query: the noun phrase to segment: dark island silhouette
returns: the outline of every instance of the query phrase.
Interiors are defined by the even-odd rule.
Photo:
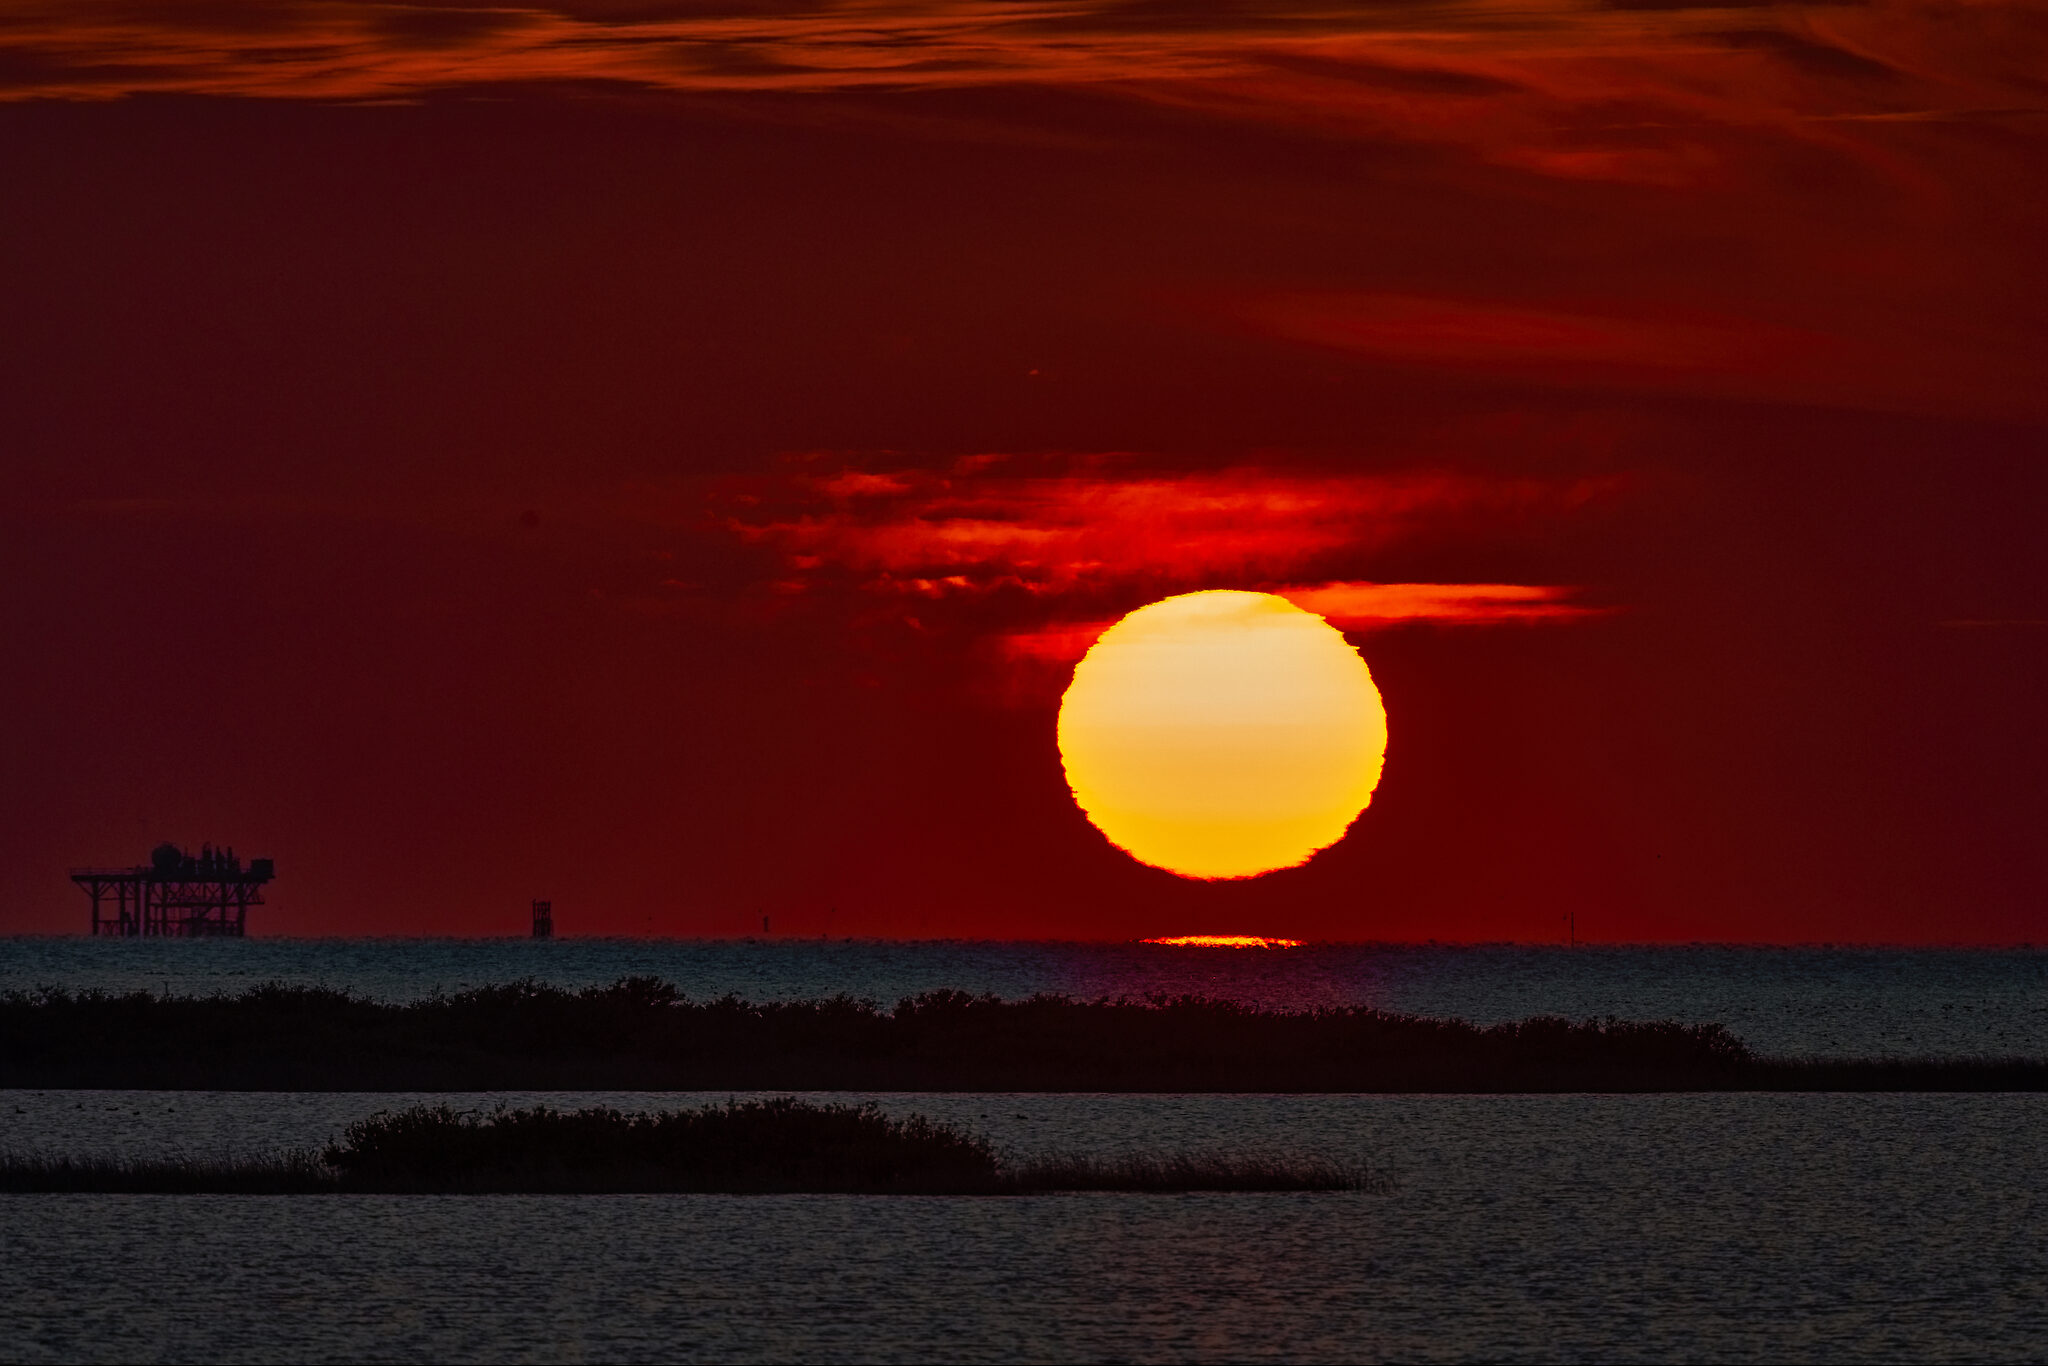
[[[0,1087],[356,1091],[556,1090],[1282,1092],[1476,1093],[1791,1090],[1923,1091],[2048,1089],[2048,1061],[2023,1059],[1813,1060],[1761,1058],[1721,1025],[1541,1017],[1489,1027],[1354,1007],[1289,1012],[1197,997],[1081,1001],[1049,994],[1016,1001],[937,990],[886,1008],[844,997],[787,1003],[687,999],[660,979],[635,977],[573,991],[526,980],[396,1005],[325,987],[266,985],[235,996],[186,997],[45,990],[0,996]]]
[[[895,1118],[870,1105],[814,1104],[791,1097],[645,1115],[598,1107],[566,1113],[543,1107],[480,1115],[422,1105],[357,1121],[319,1154],[302,1150],[246,1159],[83,1159],[0,1153],[0,1192],[319,1194],[635,1193],[1021,1195],[1060,1191],[1150,1192],[1379,1190],[1386,1184],[1367,1170],[1314,1159],[1130,1155],[1107,1159],[1050,1154],[1011,1161],[981,1137],[916,1115]]]

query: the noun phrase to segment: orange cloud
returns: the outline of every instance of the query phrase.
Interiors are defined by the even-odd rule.
[[[838,95],[833,114],[978,137],[1113,139],[1117,120],[1038,125],[1030,113],[980,118],[900,98],[905,92],[1027,87],[1077,89],[1222,125],[1305,132],[1317,142],[1412,149],[1440,177],[1484,190],[1496,203],[1545,203],[1562,187],[1591,207],[1579,265],[1556,280],[1356,261],[1343,280],[1377,288],[1286,293],[1300,278],[1156,283],[1162,289],[1242,288],[1251,298],[1224,310],[1258,333],[1390,363],[1510,372],[1519,379],[1893,409],[1980,412],[2035,421],[2043,414],[2042,351],[2031,244],[2039,237],[2040,52],[2048,49],[2048,13],[2034,0],[1699,4],[1668,0],[1292,0],[1220,7],[1205,0],[681,0],[388,3],[384,0],[21,0],[0,14],[0,100],[101,100],[148,93],[368,102],[512,89]],[[789,116],[791,102],[724,100],[724,104]],[[1617,264],[1604,283],[1581,269],[1604,254]]]
[[[1623,478],[1500,478],[1446,471],[1371,474],[1236,467],[1174,476],[1140,468],[1130,458],[1102,456],[1053,460],[984,454],[938,469],[849,464],[811,457],[778,477],[726,481],[710,490],[638,489],[631,496],[632,515],[739,539],[762,553],[754,609],[781,615],[811,603],[857,621],[977,641],[1005,666],[990,676],[1007,696],[1035,698],[1123,614],[1149,601],[1202,588],[1231,587],[1276,592],[1350,632],[1417,624],[1464,627],[1573,623],[1607,611],[1579,603],[1571,586],[1490,582],[1381,582],[1356,575],[1412,541],[1444,546],[1486,544],[1521,527],[1546,525],[1625,489]]]
[[[945,470],[835,471],[729,486],[714,498],[714,520],[731,535],[776,552],[794,577],[852,579],[867,593],[890,597],[936,599],[985,596],[1003,589],[1045,599],[1137,585],[1144,591],[1285,583],[1323,561],[1355,560],[1431,528],[1559,514],[1617,490],[1617,479],[1502,479],[1443,472],[1368,474],[1297,473],[1245,467],[1172,476],[1104,465],[1046,473],[1012,472],[1007,462],[982,457]]]
[[[1002,652],[1012,659],[1049,664],[1071,664],[1079,660],[1102,634],[1115,623],[1115,617],[1081,622],[1061,622],[1029,630],[1004,633],[999,642]]]
[[[1537,381],[1582,386],[1646,387],[1781,397],[1841,396],[1845,381],[1868,390],[1873,357],[1820,332],[1749,319],[1681,313],[1675,310],[1627,312],[1532,306],[1507,302],[1350,291],[1279,291],[1224,305],[1224,310],[1257,334],[1355,355],[1376,362],[1440,369],[1482,370]]]
[[[138,0],[134,3],[25,2],[8,6],[0,97],[90,99],[154,92],[320,99],[386,99],[483,84],[605,82],[674,90],[844,90],[1030,83],[1086,84],[1355,134],[1459,143],[1488,157],[1568,176],[1662,181],[1698,172],[1682,147],[1664,156],[1640,146],[1644,127],[1795,125],[1840,118],[1967,117],[2042,104],[2030,53],[2040,51],[2040,11],[2026,4],[1947,5],[1934,0],[1886,0],[1860,6],[1651,4],[1564,0],[1510,7],[1499,0],[1308,0],[1224,9],[1188,0],[831,0],[782,4],[701,4],[692,0],[388,3],[378,0]],[[1601,126],[1620,135],[1593,149],[1571,144]]]
[[[1313,586],[1277,586],[1267,589],[1322,617],[1341,629],[1357,632],[1402,625],[1486,626],[1566,623],[1609,614],[1610,609],[1570,603],[1579,590],[1564,586],[1500,584],[1332,582]],[[1000,641],[1003,653],[1013,659],[1052,664],[1070,664],[1080,659],[1116,618],[1103,618],[1076,622],[1058,621],[1036,628],[1004,633]]]
[[[1604,614],[1608,610],[1569,603],[1578,590],[1557,586],[1473,583],[1398,583],[1332,582],[1314,586],[1284,587],[1272,590],[1308,611],[1316,613],[1342,629],[1364,629],[1415,622],[1462,625],[1524,624],[1571,621]]]
[[[1437,365],[1582,369],[1589,367],[1719,373],[1772,371],[1792,356],[1827,347],[1826,337],[1728,319],[1643,318],[1392,294],[1297,292],[1271,295],[1245,304],[1241,313],[1256,326],[1277,335],[1391,360]]]

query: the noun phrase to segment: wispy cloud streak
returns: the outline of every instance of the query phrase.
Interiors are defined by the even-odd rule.
[[[1082,140],[1141,139],[1153,121],[1405,153],[1418,203],[1449,188],[1535,225],[1579,214],[1571,272],[1394,269],[1417,251],[1396,236],[1383,271],[1371,256],[1315,271],[1282,254],[1225,278],[1147,281],[1163,291],[1238,293],[1204,320],[1279,343],[1349,353],[1363,367],[1414,365],[1540,384],[2039,418],[2043,341],[2036,307],[2041,197],[2032,192],[2048,131],[2048,6],[2036,0],[1695,4],[1680,0],[1297,0],[1259,5],[1193,0],[654,0],[396,4],[341,0],[28,0],[0,9],[0,100],[101,100],[156,93],[375,103],[519,92],[640,91],[715,97],[724,109],[831,111],[965,136],[1070,137],[1050,101],[1004,100],[999,114],[898,98],[995,87],[1090,92]],[[1441,227],[1473,238],[1470,263],[1499,255],[1485,219]],[[1385,217],[1407,212],[1390,181]],[[1642,244],[1685,240],[1660,259]]]
[[[1466,143],[1554,175],[1651,180],[1699,173],[1683,153],[1632,136],[1608,146],[1568,146],[1543,131],[1569,110],[1569,131],[1664,124],[1788,124],[1821,119],[1990,117],[2043,107],[2042,89],[2024,54],[2047,36],[2040,6],[2009,3],[1960,8],[1917,0],[1850,6],[1644,6],[1553,0],[1533,7],[1481,0],[1227,6],[1099,0],[826,0],[822,3],[391,4],[304,0],[241,4],[135,0],[13,4],[0,19],[0,95],[90,100],[151,91],[341,100],[399,98],[453,88],[523,82],[617,82],[668,90],[845,90],[1027,83],[1100,84],[1338,130]]]
[[[1400,583],[1332,582],[1319,585],[1282,587],[1274,591],[1301,607],[1322,616],[1341,628],[1362,630],[1419,622],[1470,626],[1567,622],[1606,614],[1606,610],[1570,602],[1578,590],[1561,586],[1475,583]]]
[[[1569,586],[1468,583],[1384,583],[1339,581],[1315,585],[1272,585],[1266,589],[1322,617],[1341,630],[1357,633],[1410,625],[1453,626],[1458,627],[1563,624],[1612,614],[1613,608],[1587,606],[1571,601],[1580,591]],[[1101,618],[1081,621],[1056,621],[1034,628],[1003,633],[999,641],[1003,652],[1011,658],[1049,664],[1068,664],[1079,660],[1116,618]]]
[[[1103,456],[1051,461],[981,455],[939,470],[814,463],[774,478],[727,482],[698,506],[697,524],[767,554],[770,599],[786,609],[804,601],[861,602],[855,617],[908,622],[920,631],[951,630],[987,641],[1005,658],[1020,663],[1071,664],[1121,613],[1162,596],[1216,586],[1274,591],[1349,631],[1416,625],[1472,627],[1571,623],[1602,614],[1570,586],[1487,582],[1383,582],[1349,576],[1419,539],[1473,542],[1521,524],[1555,521],[1623,490],[1616,478],[1546,480],[1428,471],[1373,475],[1240,467],[1171,476]],[[689,521],[693,497],[641,490],[634,506],[660,520]]]
[[[1238,468],[1172,475],[1140,469],[1113,458],[1090,457],[1038,472],[1005,456],[969,457],[947,469],[837,469],[727,484],[714,497],[714,518],[729,536],[779,553],[793,581],[850,580],[871,595],[906,598],[983,597],[1000,590],[1043,598],[1092,593],[1131,583],[1153,588],[1286,583],[1317,565],[1355,562],[1426,531],[1555,516],[1617,492],[1622,482],[1612,477],[1554,480],[1478,476],[1438,470],[1384,475]]]

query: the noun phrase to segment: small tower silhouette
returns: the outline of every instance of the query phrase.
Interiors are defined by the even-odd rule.
[[[553,933],[552,904],[550,900],[541,900],[537,899],[532,902],[532,938],[539,940],[552,939]]]

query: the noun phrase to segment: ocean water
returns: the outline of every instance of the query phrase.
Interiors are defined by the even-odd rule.
[[[2048,950],[1911,950],[1853,948],[1420,946],[1329,944],[1282,950],[1177,948],[1137,944],[764,940],[126,940],[48,937],[0,939],[0,992],[48,986],[179,993],[237,992],[262,982],[315,983],[394,1001],[525,978],[578,988],[641,973],[662,977],[698,999],[734,993],[759,1002],[845,994],[885,1004],[940,987],[1016,998],[1049,991],[1085,998],[1196,993],[1280,1008],[1356,1005],[1490,1023],[1542,1014],[1723,1023],[1761,1053],[1790,1057],[2048,1057]]]
[[[2048,1359],[2048,1095],[1307,1096],[842,1095],[971,1127],[1011,1154],[1203,1151],[1336,1157],[1390,1177],[1389,1190],[1307,1195],[1051,1196],[1015,1199],[828,1197],[0,1197],[0,1355],[19,1361],[265,1360],[1414,1361],[2036,1361]],[[1205,950],[1136,945],[746,941],[106,941],[0,939],[0,991],[51,986],[209,994],[271,981],[322,983],[393,1001],[527,977],[574,987],[652,973],[699,997],[803,998],[844,993],[885,1003],[939,986],[1016,997],[1049,990],[1086,998],[1197,993],[1290,1008],[1358,1004],[1487,1022],[1544,1014],[1721,1021],[1763,1052],[1791,1056],[2048,1056],[2048,955],[2038,951],[1317,945],[1293,950]],[[0,1149],[94,1155],[223,1157],[322,1145],[353,1120],[425,1099],[477,1110],[536,1103],[654,1109],[725,1100],[724,1094],[294,1094],[0,1091]]]
[[[971,1125],[1010,1149],[1306,1151],[1366,1161],[1392,1178],[1391,1190],[1307,1195],[1049,1196],[1020,1199],[828,1197],[0,1197],[0,1344],[19,1361],[515,1360],[806,1361],[2038,1361],[2048,1354],[2047,1097],[2028,1095],[1840,1095],[1408,1097],[894,1095],[880,1103]],[[415,1096],[13,1091],[0,1097],[0,1146],[199,1153],[318,1142],[343,1122]],[[555,1102],[677,1105],[706,1096],[549,1096]],[[471,1107],[535,1097],[451,1097]]]

